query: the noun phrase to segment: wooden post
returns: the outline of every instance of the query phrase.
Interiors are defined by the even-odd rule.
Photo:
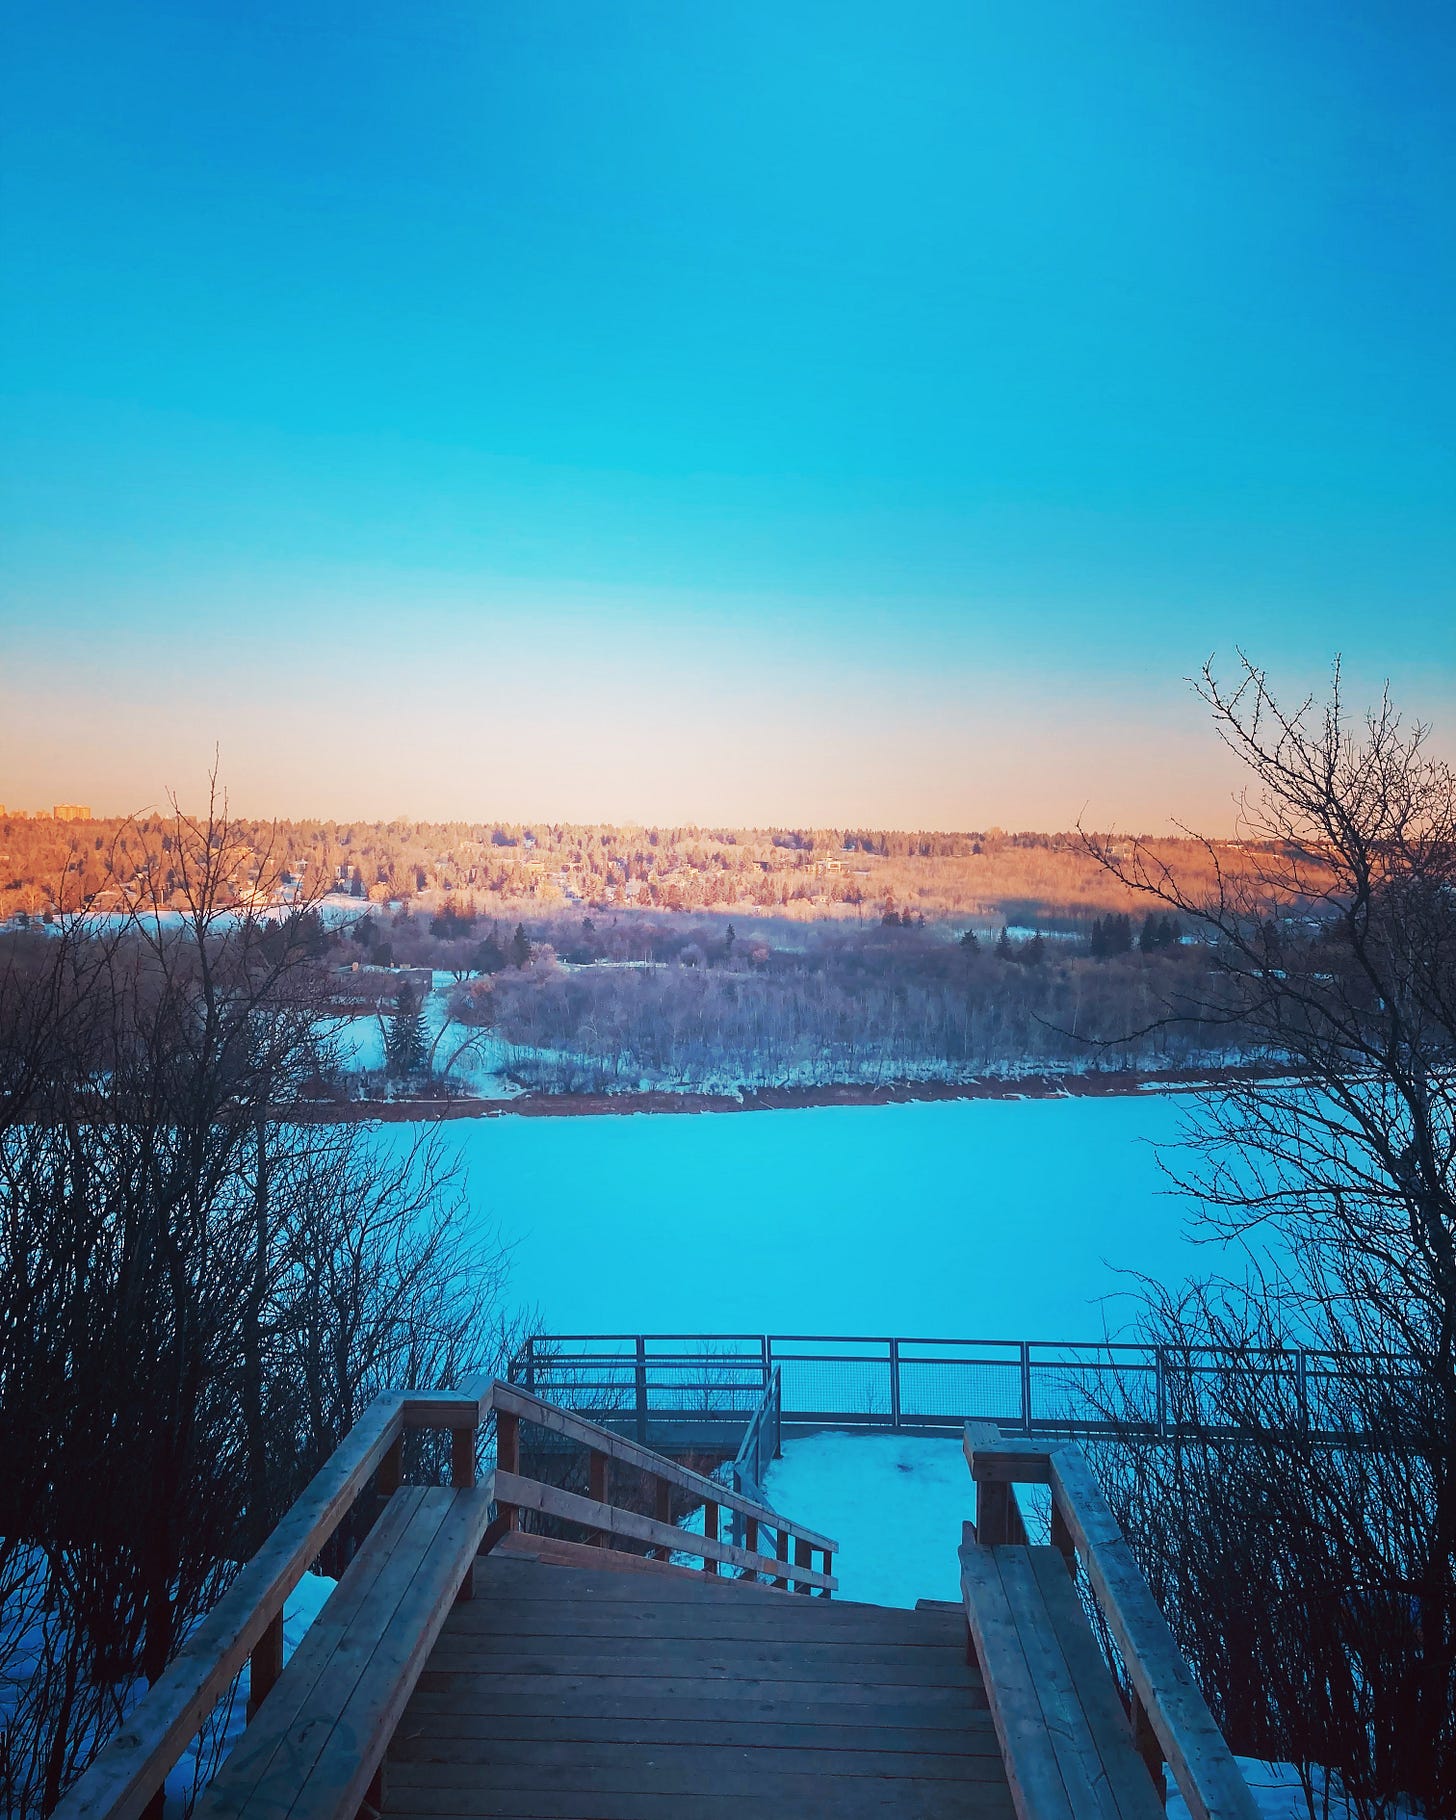
[[[796,1542],[794,1559],[796,1565],[808,1568],[812,1566],[812,1549],[809,1543],[800,1537]],[[794,1590],[803,1593],[807,1593],[812,1590],[805,1582],[800,1581],[795,1583]]]
[[[781,1562],[787,1562],[789,1558],[790,1537],[787,1529],[781,1523],[776,1533],[775,1556]],[[791,1583],[785,1576],[773,1580],[773,1586],[781,1590],[787,1590]]]
[[[457,1489],[470,1489],[476,1485],[476,1457],[477,1429],[473,1427],[451,1429],[451,1485]]]
[[[758,1531],[759,1527],[757,1518],[746,1517],[744,1529],[744,1545],[748,1552],[756,1554],[758,1550]],[[745,1569],[742,1576],[749,1579],[756,1584],[758,1577],[755,1570]]]
[[[901,1398],[899,1344],[898,1339],[890,1339],[889,1344],[889,1379],[891,1426],[895,1431],[901,1427]]]
[[[387,1498],[400,1488],[402,1481],[403,1449],[403,1436],[401,1433],[383,1455],[376,1473],[376,1490],[380,1497]]]
[[[1147,1767],[1160,1802],[1166,1807],[1167,1787],[1162,1750],[1145,1709],[1135,1689],[1130,1689],[1130,1714],[1134,1746]]]
[[[1004,1482],[978,1481],[976,1487],[976,1539],[984,1547],[1004,1546],[1010,1539],[1011,1486]]]
[[[283,1623],[281,1609],[269,1622],[250,1656],[250,1681],[246,1715],[250,1721],[281,1675],[283,1667]]]
[[[1022,1408],[1022,1432],[1028,1436],[1032,1434],[1032,1401],[1030,1343],[1021,1341],[1019,1349]]]
[[[654,1515],[659,1522],[668,1523],[672,1522],[671,1499],[671,1484],[666,1480],[658,1477],[655,1481],[655,1504]],[[653,1557],[665,1560],[671,1559],[667,1549],[655,1550],[651,1551]]]
[[[716,1541],[720,1539],[719,1526],[719,1506],[715,1501],[706,1500],[704,1504],[704,1535],[707,1540]],[[719,1571],[719,1563],[705,1555],[702,1564],[704,1573],[717,1575]]]
[[[832,1563],[833,1557],[830,1550],[822,1550],[823,1570],[826,1576],[832,1575]],[[822,1593],[823,1597],[828,1598],[832,1596],[830,1589],[826,1588]]]
[[[496,1440],[497,1466],[500,1471],[519,1474],[519,1420],[516,1413],[498,1409],[496,1413]],[[498,1514],[506,1520],[508,1530],[518,1530],[520,1526],[520,1509],[511,1505],[499,1504]]]
[[[609,1457],[596,1449],[589,1449],[589,1477],[590,1495],[593,1501],[603,1504],[609,1503]],[[599,1530],[591,1533],[589,1540],[591,1544],[604,1547],[610,1545],[607,1532]]]

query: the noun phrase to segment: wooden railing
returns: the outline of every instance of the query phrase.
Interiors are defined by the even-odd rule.
[[[505,1521],[514,1521],[513,1513],[532,1511],[580,1525],[595,1536],[647,1544],[658,1552],[696,1555],[710,1574],[731,1567],[744,1579],[765,1577],[778,1587],[830,1595],[838,1584],[831,1571],[837,1543],[772,1510],[767,1504],[666,1458],[582,1416],[546,1402],[522,1389],[498,1381],[494,1387],[497,1431],[496,1501]],[[578,1442],[588,1451],[590,1497],[519,1475],[518,1423],[523,1419]],[[654,1514],[649,1516],[611,1504],[610,1477],[614,1463],[646,1475],[654,1491]],[[673,1525],[669,1515],[673,1487],[703,1503],[703,1535]],[[719,1526],[725,1510],[740,1520],[742,1545],[724,1540]],[[773,1534],[772,1554],[764,1545],[765,1531]],[[823,1558],[819,1569],[812,1564],[815,1552]]]
[[[1165,1762],[1195,1820],[1259,1820],[1256,1804],[1095,1478],[1078,1446],[1009,1438],[994,1424],[966,1423],[964,1448],[976,1489],[975,1540],[987,1547],[1027,1543],[1026,1523],[1015,1494],[1017,1484],[1048,1485],[1051,1493],[1051,1539],[1075,1577],[1078,1561],[1123,1662],[1127,1678],[1128,1719],[1134,1743],[1161,1787]]]
[[[283,1611],[286,1600],[368,1489],[388,1497],[401,1488],[404,1439],[413,1430],[450,1432],[450,1483],[461,1490],[475,1486],[482,1428],[493,1411],[496,1423],[495,1515],[481,1549],[486,1553],[531,1510],[582,1526],[603,1544],[618,1539],[700,1558],[710,1574],[731,1568],[740,1576],[828,1596],[838,1585],[830,1570],[836,1544],[734,1491],[500,1380],[467,1391],[388,1391],[375,1399],[274,1531],[55,1810],[56,1820],[159,1820],[164,1780],[247,1662],[250,1666],[249,1720],[283,1673]],[[592,1496],[583,1497],[523,1476],[519,1470],[519,1423],[524,1420],[578,1441],[590,1451]],[[658,1489],[658,1516],[649,1518],[610,1503],[610,1465],[614,1460],[648,1475]],[[704,1535],[679,1528],[663,1515],[673,1486],[704,1502]],[[734,1547],[718,1538],[719,1507],[737,1512],[746,1523],[746,1546]],[[772,1553],[759,1548],[765,1531],[774,1537]],[[822,1555],[822,1572],[811,1565],[815,1551]]]

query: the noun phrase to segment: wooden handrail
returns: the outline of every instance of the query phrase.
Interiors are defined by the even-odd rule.
[[[1133,1735],[1146,1730],[1161,1760],[1167,1763],[1194,1820],[1259,1820],[1256,1803],[1087,1462],[1075,1444],[1053,1445],[1004,1437],[994,1424],[966,1423],[965,1452],[977,1490],[977,1540],[988,1547],[1026,1539],[1012,1488],[1018,1483],[1047,1484],[1051,1487],[1053,1540],[1069,1557],[1074,1551],[1085,1563],[1089,1584],[1126,1665],[1131,1686]]]
[[[281,1671],[283,1604],[377,1474],[381,1492],[397,1490],[404,1434],[424,1429],[451,1432],[451,1481],[458,1489],[475,1486],[478,1431],[493,1409],[502,1425],[527,1420],[582,1442],[597,1456],[640,1468],[658,1481],[658,1517],[650,1518],[525,1478],[504,1461],[494,1480],[502,1515],[486,1534],[486,1548],[505,1531],[518,1508],[534,1509],[595,1530],[698,1556],[715,1571],[720,1564],[824,1594],[838,1587],[829,1567],[838,1544],[693,1471],[498,1379],[460,1391],[387,1391],[376,1397],[254,1556],[55,1810],[55,1820],[138,1820],[155,1801],[168,1773],[250,1657],[254,1679],[249,1715]],[[776,1531],[777,1551],[771,1556],[677,1528],[668,1519],[665,1501],[670,1484],[700,1499],[708,1512],[727,1506]],[[823,1553],[823,1572],[810,1567],[811,1548]],[[790,1561],[790,1535],[799,1543]]]
[[[216,1605],[183,1644],[169,1666],[54,1810],[56,1820],[138,1820],[185,1748],[266,1634],[280,1622],[284,1602],[352,1509],[358,1497],[407,1429],[442,1428],[475,1435],[479,1402],[446,1393],[388,1391],[377,1396]],[[463,1479],[463,1449],[456,1449],[456,1483]],[[474,1481],[473,1447],[467,1483]]]

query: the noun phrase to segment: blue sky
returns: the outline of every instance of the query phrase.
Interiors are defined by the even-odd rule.
[[[1389,675],[1400,700],[1451,734],[1456,698],[1452,85],[1456,28],[1434,8],[1216,5],[549,5],[3,4],[0,313],[0,801],[94,800],[120,810],[196,787],[215,748],[241,805],[287,812],[1063,826],[1078,814],[1157,827],[1171,814],[1216,826],[1232,782],[1180,679],[1241,642],[1293,692],[1320,682],[1338,649],[1363,693]]]

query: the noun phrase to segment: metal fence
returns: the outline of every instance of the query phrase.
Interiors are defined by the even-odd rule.
[[[1077,1342],[727,1334],[653,1335],[557,1335],[531,1340],[512,1364],[512,1378],[547,1398],[572,1405],[648,1444],[714,1447],[731,1456],[775,1383],[776,1419],[785,1434],[827,1428],[956,1434],[967,1419],[988,1420],[1018,1435],[1094,1437],[1134,1420],[1152,1437],[1190,1431],[1241,1433],[1219,1404],[1236,1373],[1242,1409],[1268,1410],[1267,1424],[1333,1440],[1363,1439],[1359,1416],[1373,1386],[1410,1368],[1411,1361],[1374,1354],[1360,1360],[1297,1348],[1250,1352],[1159,1347],[1131,1342]]]

